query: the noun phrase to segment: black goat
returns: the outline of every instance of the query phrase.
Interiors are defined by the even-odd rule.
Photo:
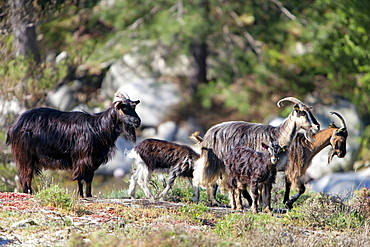
[[[19,179],[24,193],[32,193],[31,183],[34,175],[39,175],[43,169],[60,170],[72,170],[71,180],[78,180],[78,193],[83,198],[83,186],[82,181],[86,181],[86,196],[91,198],[91,184],[94,176],[94,172],[98,169],[100,165],[104,164],[113,156],[116,149],[115,142],[122,133],[132,142],[136,142],[135,128],[140,126],[141,120],[135,111],[135,107],[141,101],[132,101],[121,93],[117,93],[116,96],[122,99],[115,102],[106,111],[92,115],[86,112],[65,112],[48,108],[38,108],[32,109],[22,114],[14,124],[8,130],[6,143],[11,145],[13,155],[18,169]]]
[[[272,185],[275,181],[276,174],[277,170],[275,166],[286,163],[286,155],[282,155],[285,151],[286,146],[282,147],[276,142],[272,142],[269,147],[262,142],[262,147],[268,150],[268,153],[262,152],[258,152],[244,146],[231,149],[225,160],[225,165],[229,171],[229,175],[227,179],[227,186],[229,190],[229,195],[230,205],[232,209],[242,210],[243,208],[241,198],[242,192],[246,190],[249,185],[252,197],[250,201],[252,213],[258,213],[258,208],[259,188],[265,187],[264,191],[265,195],[264,194],[265,211],[271,213],[271,205],[270,207]]]
[[[189,182],[193,178],[194,164],[200,155],[188,146],[157,139],[146,139],[136,146],[128,155],[130,157],[136,159],[136,165],[137,163],[136,171],[132,174],[128,192],[131,197],[135,198],[136,183],[139,184],[148,198],[155,199],[151,191],[150,192],[149,184],[151,175],[154,171],[165,172],[169,172],[169,177],[166,183],[166,187],[159,196],[163,201],[171,188],[176,178],[180,176],[189,178]]]

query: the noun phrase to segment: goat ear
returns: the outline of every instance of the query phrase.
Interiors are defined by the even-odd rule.
[[[329,128],[338,128],[333,121],[331,124],[330,122]]]
[[[117,101],[113,103],[113,107],[117,108],[117,110],[122,103],[121,101]]]
[[[263,149],[265,150],[269,148],[269,146],[262,142],[261,144]]]

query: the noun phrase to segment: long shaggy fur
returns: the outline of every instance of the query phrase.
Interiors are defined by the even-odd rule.
[[[22,114],[19,118],[10,128],[7,135],[7,144],[11,144],[12,151],[18,170],[20,182],[23,188],[23,192],[28,192],[32,193],[31,182],[34,175],[39,175],[42,169],[61,170],[72,170],[71,180],[78,180],[79,184],[79,192],[82,197],[83,195],[81,184],[82,180],[91,185],[95,170],[99,168],[100,165],[104,164],[113,156],[116,149],[115,142],[120,135],[124,134],[130,141],[136,141],[135,127],[139,126],[141,122],[134,109],[125,110],[121,107],[127,107],[126,104],[121,103],[116,103],[103,112],[94,115],[84,112],[65,112],[48,108],[38,108],[30,110]],[[86,195],[91,197],[91,189],[87,188]]]
[[[172,186],[177,177],[182,177],[193,178],[194,164],[200,155],[188,146],[174,143],[162,140],[152,139],[146,139],[136,146],[128,156],[132,158],[136,158],[136,163],[137,165],[136,170],[132,175],[129,190],[129,194],[133,199],[135,196],[136,184],[138,183],[144,191],[147,197],[154,199],[153,195],[149,188],[150,176],[155,171],[168,172],[170,175],[167,181],[167,186],[160,195],[160,198],[164,200],[167,193]]]
[[[304,183],[301,179],[306,173],[306,171],[312,163],[312,159],[322,150],[331,144],[332,149],[329,154],[328,163],[330,163],[331,159],[336,155],[341,158],[345,157],[346,153],[346,142],[348,135],[347,128],[339,128],[334,125],[334,126],[323,130],[313,136],[316,142],[312,143],[307,141],[303,134],[299,133],[289,148],[288,161],[285,171],[286,177],[286,187],[284,199],[284,202],[289,209],[293,208],[293,204],[305,191],[305,187]],[[291,187],[298,187],[298,192],[289,199],[289,195]]]
[[[312,130],[316,131],[320,128],[317,121],[309,110],[299,110],[295,109],[284,121],[281,125],[276,127],[265,124],[260,124],[238,121],[225,122],[214,126],[207,131],[201,144],[202,148],[201,157],[197,163],[194,173],[194,183],[197,188],[199,184],[209,187],[213,185],[221,176],[223,180],[227,178],[227,167],[225,168],[224,160],[228,153],[233,149],[240,146],[245,146],[254,150],[261,151],[260,142],[268,143],[272,140],[278,141],[280,145],[289,147],[292,141],[296,136],[298,131],[302,128],[308,133]],[[207,193],[212,204],[218,204],[214,197],[214,193]],[[193,200],[197,202],[199,198],[199,192],[196,192]],[[278,167],[278,170],[284,170],[284,167]]]
[[[241,191],[245,191],[247,187],[250,187],[252,195],[252,201],[251,208],[253,213],[257,213],[257,208],[258,188],[264,184],[267,185],[268,191],[266,191],[267,199],[265,202],[267,211],[271,212],[270,202],[272,185],[275,181],[276,173],[276,165],[286,162],[286,160],[280,158],[284,153],[277,143],[270,147],[269,153],[259,152],[243,146],[234,148],[225,158],[225,164],[228,168],[229,174],[227,181],[227,186],[229,190],[230,203],[232,208],[235,209],[242,210],[243,208],[241,202]],[[276,164],[272,163],[271,156],[273,156],[278,159]]]

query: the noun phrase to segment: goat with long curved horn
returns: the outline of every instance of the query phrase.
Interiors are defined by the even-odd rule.
[[[348,136],[348,133],[345,121],[344,122],[344,118],[338,113],[333,111],[329,113],[333,114],[331,115],[335,115],[341,120],[342,126],[343,127],[338,128],[334,131],[333,136],[332,138],[341,139],[343,139],[344,140],[339,143],[343,146],[337,146],[340,144],[336,144],[333,148],[330,152],[328,156],[328,165],[332,160],[335,155],[336,155],[341,158],[343,158],[346,154],[346,140]]]
[[[305,137],[308,141],[313,142],[315,141],[312,136],[314,134],[318,132],[319,130],[319,125],[315,119],[311,112],[312,108],[311,106],[307,106],[304,104],[299,100],[294,97],[285,97],[277,102],[277,106],[279,107],[283,106],[282,102],[285,101],[289,101],[295,103],[294,107],[293,108],[298,111],[299,110],[300,112],[304,112],[311,124],[311,128],[309,129],[304,129],[304,131]]]
[[[342,125],[341,129],[347,129],[347,128],[344,118],[338,113],[333,111],[329,112],[333,115],[336,115],[341,121]]]
[[[304,106],[304,104],[299,100],[294,97],[286,97],[282,99],[277,102],[277,106],[279,107],[283,106],[282,102],[285,101],[290,101],[296,104],[300,104],[298,105],[302,106],[300,105]]]
[[[226,167],[224,162],[225,158],[233,148],[240,146],[245,146],[258,151],[262,151],[260,145],[261,142],[269,143],[272,139],[278,141],[279,145],[289,147],[300,129],[305,130],[307,140],[314,141],[311,134],[319,132],[319,124],[311,112],[311,108],[306,106],[300,101],[293,97],[286,97],[278,101],[278,107],[284,101],[290,101],[296,104],[289,116],[285,119],[281,125],[275,127],[267,124],[253,123],[241,121],[231,121],[218,124],[210,128],[206,133],[201,143],[202,149],[201,157],[197,162],[196,168],[194,172],[194,187],[198,188],[200,184],[207,187],[208,196],[212,204],[217,204],[212,187],[221,175],[223,182],[228,178],[228,167]],[[196,203],[199,199],[199,192],[196,188],[193,199]]]
[[[336,116],[342,121],[342,127],[337,127],[334,122],[330,124],[328,128],[322,130],[313,136],[316,142],[308,142],[302,133],[299,133],[292,143],[288,151],[288,161],[285,168],[286,182],[286,188],[284,198],[284,202],[289,209],[292,209],[294,202],[304,193],[306,188],[302,179],[312,162],[312,160],[321,150],[330,145],[333,149],[329,152],[328,159],[329,164],[336,154],[340,159],[346,156],[346,143],[348,135],[346,124],[343,117],[338,112],[330,112]],[[289,199],[291,187],[298,187],[298,192]]]

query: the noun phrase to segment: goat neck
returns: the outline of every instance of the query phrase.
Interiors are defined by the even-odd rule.
[[[292,141],[296,136],[298,132],[299,129],[297,125],[293,119],[294,117],[292,112],[277,128],[276,126],[275,133],[280,137],[278,138],[280,146],[285,146],[289,147]]]
[[[313,135],[313,140],[314,138],[315,142],[310,142],[305,139],[304,141],[305,145],[311,152],[311,156],[313,157],[323,149],[329,145],[330,145],[330,140],[332,137],[335,131],[339,129],[337,128],[329,128],[322,130],[316,134]]]

